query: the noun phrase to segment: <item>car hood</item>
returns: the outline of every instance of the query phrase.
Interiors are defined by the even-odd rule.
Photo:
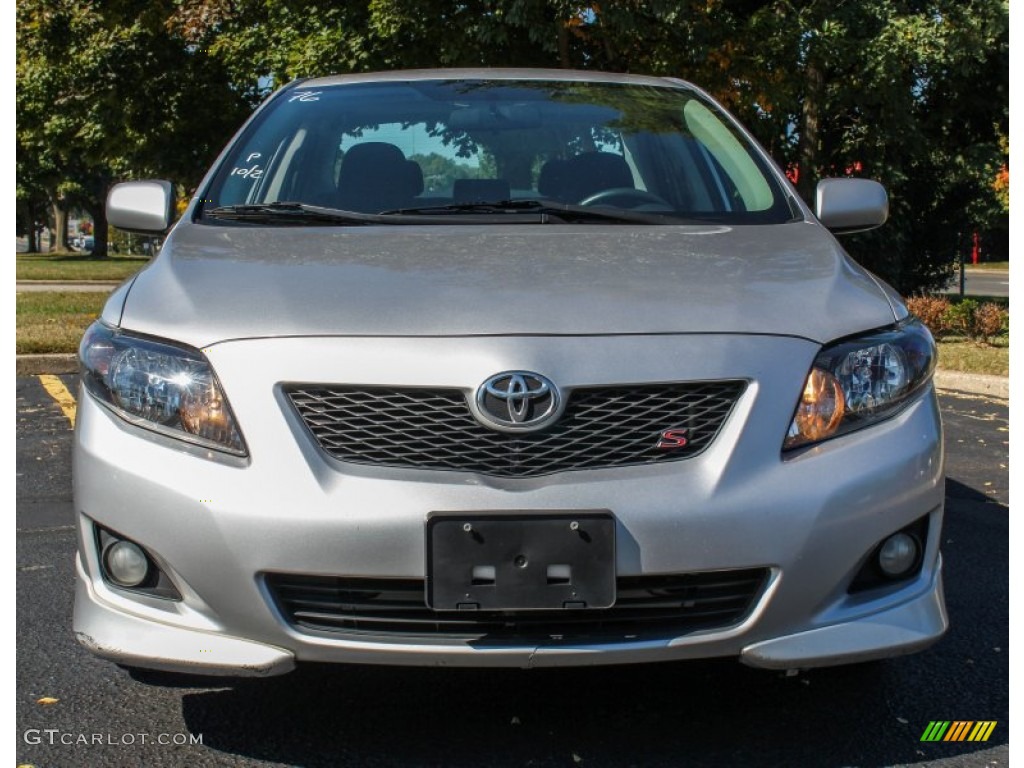
[[[801,222],[770,226],[503,225],[499,226],[279,227],[218,226],[182,223],[172,232],[159,256],[134,280],[119,317],[123,328],[174,339],[200,347],[228,339],[297,335],[444,336],[472,335],[722,333],[792,335],[821,342],[894,322],[893,309],[876,281],[847,257],[829,233],[816,224]]]

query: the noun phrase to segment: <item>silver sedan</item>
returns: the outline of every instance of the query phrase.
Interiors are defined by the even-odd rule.
[[[934,343],[893,290],[848,258],[833,235],[879,227],[888,215],[885,191],[869,179],[828,179],[819,184],[816,210],[808,209],[767,154],[704,91],[679,80],[582,72],[490,69],[385,73],[298,81],[270,96],[225,149],[150,265],[116,291],[81,343],[82,393],[75,440],[74,486],[79,538],[74,632],[87,648],[122,665],[221,675],[278,675],[305,661],[422,665],[539,667],[731,656],[753,666],[782,669],[849,663],[921,650],[946,630],[939,547],[944,495],[942,434],[933,386]],[[117,185],[107,199],[110,223],[125,230],[163,236],[171,224],[172,185],[154,180]]]

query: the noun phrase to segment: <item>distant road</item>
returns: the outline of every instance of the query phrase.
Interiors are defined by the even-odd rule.
[[[973,296],[1009,297],[1009,271],[971,269],[969,266],[965,271],[965,295]],[[947,286],[944,292],[948,294],[959,294],[959,272],[957,271],[951,281]]]

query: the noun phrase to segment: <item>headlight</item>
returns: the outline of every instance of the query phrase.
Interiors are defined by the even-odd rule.
[[[208,362],[201,352],[191,348],[124,334],[98,322],[88,328],[79,348],[83,383],[89,391],[120,417],[136,425],[192,443],[237,455],[246,455],[246,449],[227,401]]]
[[[831,344],[819,353],[806,380],[803,392],[783,446],[784,451],[847,433],[892,416],[930,379],[935,366],[935,344],[927,328],[915,319],[906,322],[895,328]]]

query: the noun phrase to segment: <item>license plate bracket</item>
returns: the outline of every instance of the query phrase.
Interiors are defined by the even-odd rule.
[[[615,519],[609,511],[584,512],[475,514],[433,513],[427,519],[427,563],[426,602],[433,610],[550,610],[608,608],[615,603]]]

